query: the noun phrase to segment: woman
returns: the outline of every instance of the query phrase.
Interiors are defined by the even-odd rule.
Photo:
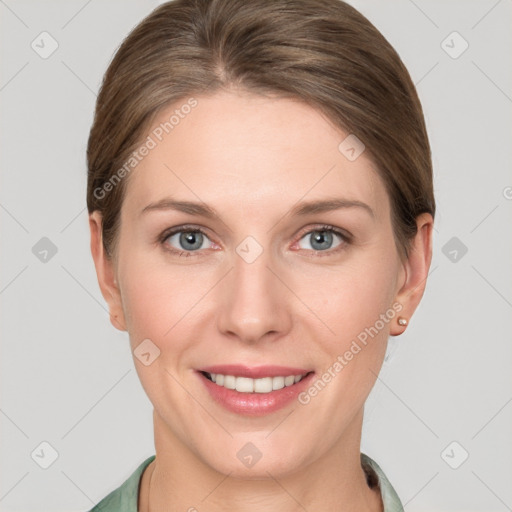
[[[383,363],[388,337],[402,334],[423,295],[432,255],[432,231],[435,212],[430,149],[421,106],[413,84],[397,53],[365,17],[340,0],[177,0],[161,5],[135,28],[119,48],[106,73],[98,99],[88,147],[88,208],[90,216],[91,248],[101,291],[109,306],[113,326],[128,333],[139,378],[154,407],[155,455],[144,461],[123,485],[104,498],[93,510],[112,511],[209,510],[271,511],[321,510],[402,511],[400,500],[381,467],[360,449],[364,405]]]

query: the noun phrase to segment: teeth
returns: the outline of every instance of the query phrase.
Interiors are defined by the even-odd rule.
[[[226,387],[228,389],[235,389],[236,385],[236,378],[233,376],[229,375],[225,375],[224,378],[223,388],[224,387]],[[216,378],[216,374],[212,374],[212,381],[214,375],[215,375]]]
[[[284,377],[276,376],[277,377],[273,377],[273,382],[272,386],[273,390],[280,389],[282,389],[285,385],[285,381],[284,383],[285,378]]]
[[[273,378],[271,377],[267,377],[265,378],[255,379],[254,382],[254,392],[261,393],[268,393],[272,388]]]
[[[289,386],[293,384],[294,384],[295,380],[294,382],[295,377],[292,375],[291,375],[284,378],[284,386]]]
[[[267,377],[255,379],[244,377],[238,377],[231,375],[227,375],[210,373],[208,374],[213,382],[220,386],[230,389],[236,389],[236,391],[244,393],[269,393],[292,385],[300,381],[305,376],[301,375],[298,375]]]

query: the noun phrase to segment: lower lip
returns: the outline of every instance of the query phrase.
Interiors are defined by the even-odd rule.
[[[295,400],[302,391],[307,388],[314,374],[313,372],[306,376],[299,382],[287,387],[267,393],[243,393],[217,385],[204,376],[201,372],[198,372],[199,377],[202,381],[213,398],[222,406],[232,412],[239,414],[251,416],[260,416],[269,414],[283,408]]]

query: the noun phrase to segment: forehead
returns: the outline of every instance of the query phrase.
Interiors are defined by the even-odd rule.
[[[147,146],[151,146],[129,177],[123,208],[140,210],[148,203],[170,195],[185,199],[206,202],[220,208],[224,205],[246,206],[252,205],[270,209],[284,204],[293,204],[302,198],[310,200],[327,196],[337,196],[365,201],[379,214],[385,214],[389,207],[387,195],[373,163],[363,152],[355,161],[350,161],[338,147],[349,134],[332,125],[319,111],[302,102],[290,99],[265,97],[244,92],[223,92],[210,95],[184,99],[160,111],[144,138]]]

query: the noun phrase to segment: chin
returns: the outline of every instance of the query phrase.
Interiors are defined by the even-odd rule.
[[[233,478],[248,480],[267,480],[271,476],[275,478],[281,478],[297,471],[305,463],[304,452],[297,456],[292,446],[288,447],[279,442],[271,442],[263,437],[269,434],[252,435],[245,433],[245,435],[237,435],[234,440],[230,440],[229,446],[219,446],[215,452],[210,451],[206,452],[203,462],[219,473],[228,475]],[[304,444],[295,440],[291,434],[288,438],[296,446],[304,446]]]

